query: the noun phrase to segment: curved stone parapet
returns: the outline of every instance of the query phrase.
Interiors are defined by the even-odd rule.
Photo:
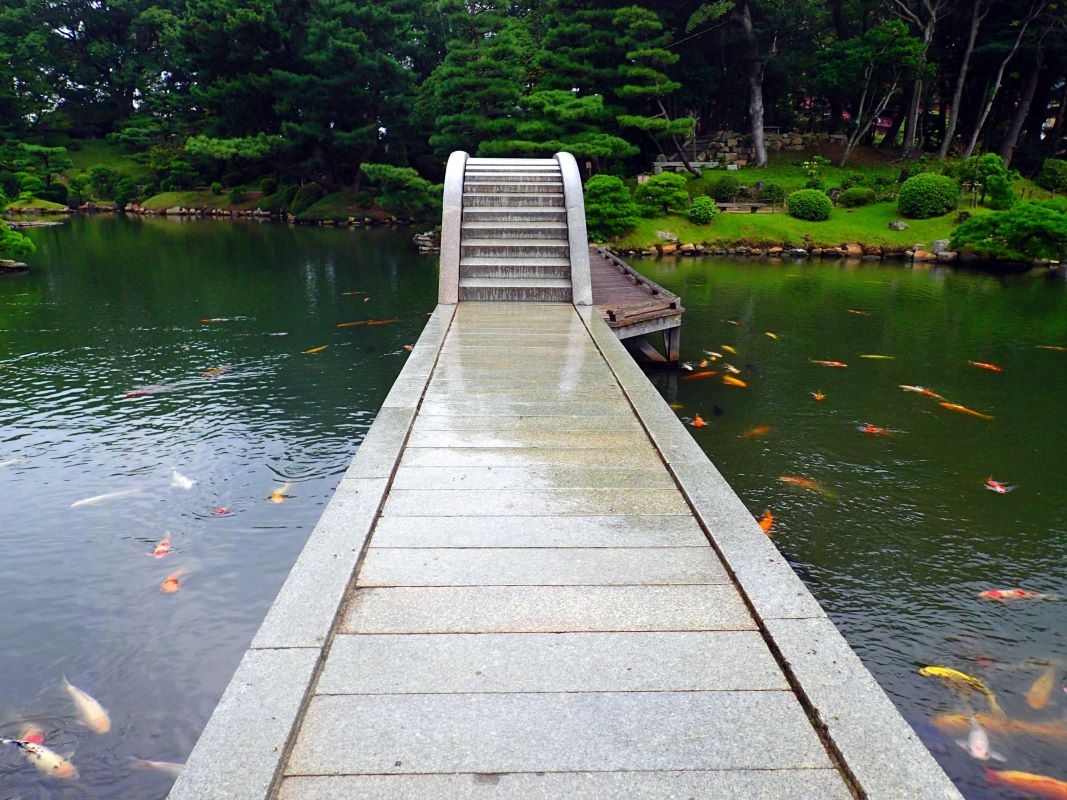
[[[455,151],[450,155],[447,165],[444,185],[440,250],[439,303],[446,304],[458,303],[460,259],[460,252],[464,175],[469,155],[463,151]]]
[[[592,304],[588,238],[586,228],[583,188],[580,171],[573,155],[567,152],[555,153],[555,159],[559,163],[562,178],[567,216],[573,304],[579,306]]]

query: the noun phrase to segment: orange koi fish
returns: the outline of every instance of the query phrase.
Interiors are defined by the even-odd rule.
[[[1028,704],[1031,709],[1037,710],[1041,710],[1045,708],[1050,700],[1053,688],[1055,684],[1056,667],[1049,667],[1039,676],[1028,690],[1025,695]]]
[[[303,351],[304,354],[313,354],[321,352],[328,348],[328,345],[322,345],[324,346],[319,346]]]
[[[746,438],[754,438],[763,436],[770,433],[772,429],[771,426],[764,425],[752,428],[744,432],[743,435]]]
[[[289,498],[288,492],[291,487],[291,482],[287,481],[279,488],[275,490],[268,498],[272,503],[281,503]]]
[[[231,369],[229,366],[220,366],[222,367],[212,368],[201,373],[201,377],[216,377],[226,373]]]
[[[694,372],[682,378],[682,380],[690,380],[706,378],[716,375],[718,372],[711,370],[705,370],[707,371]]]
[[[867,311],[852,309],[848,309],[847,312],[851,314],[858,315],[869,315]]]
[[[737,350],[733,347],[729,345],[721,345],[721,348],[725,351],[732,354],[737,354]]]
[[[171,594],[177,592],[180,587],[180,579],[184,574],[184,570],[177,570],[164,579],[160,586],[160,591],[167,594]]]
[[[1060,743],[1067,743],[1067,725],[1061,722],[1033,722],[996,716],[992,714],[979,713],[974,716],[980,724],[992,733],[1006,735],[1021,735],[1044,739]],[[971,720],[970,715],[956,714],[943,714],[933,718],[932,723],[939,729],[947,734],[964,735],[970,730]]]
[[[938,405],[944,408],[977,417],[986,420],[991,420],[995,417],[968,408],[959,404],[946,402],[940,402]]]
[[[989,363],[979,362],[971,360],[967,361],[971,365],[991,371],[997,372],[1001,372],[1003,370],[1001,368],[995,365]]]
[[[1067,352],[1067,347],[1059,345],[1038,345],[1036,349],[1042,349],[1054,351]]]
[[[846,363],[837,361],[821,360],[808,360],[814,364],[828,367],[832,367],[843,368],[848,366]]]
[[[898,385],[903,391],[916,393],[936,399],[945,400],[942,396],[924,387],[911,385]]]
[[[984,591],[978,594],[977,597],[985,599],[1005,600],[1018,599],[1050,599],[1052,596],[1028,590],[1016,588],[1011,588],[1007,589],[992,589]]]
[[[774,340],[778,340],[779,337],[775,334],[774,333],[769,331],[764,331],[765,335],[770,338]]]
[[[403,344],[403,349],[409,352],[413,351],[414,345],[409,344],[405,344],[404,346]]]
[[[747,383],[739,379],[733,377],[728,375],[722,377],[722,382],[726,385],[734,386],[739,387],[746,387]]]
[[[695,414],[694,418],[690,424],[694,427],[700,428],[706,426],[706,423],[699,414]]]
[[[818,483],[802,477],[794,476],[780,476],[779,480],[783,482],[814,491],[821,491],[821,487]]]
[[[820,391],[810,393],[815,401],[823,401],[825,398],[825,394]]]
[[[213,511],[214,516],[224,516],[230,512],[230,508],[222,506],[217,508]]]
[[[774,518],[772,513],[767,509],[758,521],[759,526],[763,532],[769,535],[773,526]]]
[[[999,771],[986,767],[986,780],[991,785],[1004,785],[1028,794],[1052,800],[1067,800],[1067,782],[1058,780],[1051,777],[1018,771]]]
[[[385,320],[366,320],[340,323],[335,326],[339,328],[367,326],[381,325],[394,323],[400,321],[397,319],[387,319]]]
[[[867,423],[858,427],[858,429],[862,432],[873,435],[886,436],[891,435],[893,432],[888,429]]]
[[[1016,486],[1011,484],[1007,484],[996,481],[990,476],[983,484],[987,489],[999,494],[1005,494],[1015,490]]]
[[[171,544],[171,540],[169,532],[156,546],[153,552],[153,556],[158,559],[164,557],[170,552]]]

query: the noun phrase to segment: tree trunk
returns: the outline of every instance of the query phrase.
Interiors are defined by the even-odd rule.
[[[685,155],[683,143],[679,140],[677,135],[672,134],[671,139],[677,153],[685,168],[697,178],[701,178],[701,172],[693,166]],[[656,102],[659,107],[664,119],[670,122],[670,117],[660,97],[656,97]],[[691,133],[695,136],[695,129]]]
[[[863,123],[858,126],[850,137],[838,166],[843,168],[856,145],[875,121],[884,111],[889,102],[896,93],[898,88],[896,80],[890,89]],[[864,101],[861,98],[861,109]],[[857,121],[863,120],[861,116]]]
[[[922,27],[923,47],[909,105],[903,145],[903,156],[910,157],[915,153],[919,124],[919,108],[924,92],[924,82],[922,75],[926,65],[929,50],[937,20],[935,12],[931,12],[931,16]]]
[[[1002,82],[1004,72],[1008,64],[1018,50],[1029,24],[1044,9],[1044,1],[1031,9],[1030,13],[1023,21],[1012,47],[1000,64],[992,88],[987,94],[987,98],[962,158],[968,158],[972,155],[983,127],[989,115]]]
[[[886,133],[885,137],[879,145],[879,149],[892,150],[895,146],[896,138],[903,124],[906,105],[903,104],[894,109],[894,120],[890,128]]]
[[[1018,138],[1029,112],[1037,87],[1042,65],[1043,57],[1042,51],[1038,48],[1034,67],[1028,77],[1021,96],[1018,102],[1008,131],[1000,147],[1000,154],[1004,161],[1006,166],[1010,166]]]
[[[1058,110],[1054,124],[1048,133],[1045,139],[1045,152],[1050,156],[1054,156],[1058,153],[1059,147],[1059,142],[1064,129],[1064,121],[1067,116],[1067,84],[1065,84],[1063,91],[1060,96]]]
[[[968,38],[954,92],[951,105],[951,118],[948,123],[948,127],[938,153],[938,159],[945,159],[956,130],[960,105],[969,64],[980,25],[988,10],[984,14],[979,13],[981,0],[974,0],[971,23]]]
[[[749,112],[754,150],[757,167],[766,167],[767,157],[763,126],[764,110],[762,87],[765,66],[760,51],[760,47],[751,16],[750,2],[746,0],[740,4],[737,15],[747,43],[749,98]],[[773,56],[777,46],[773,44],[769,56]]]

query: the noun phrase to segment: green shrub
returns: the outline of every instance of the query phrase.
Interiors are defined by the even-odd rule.
[[[260,209],[270,212],[283,212],[289,207],[299,188],[296,184],[289,184],[281,186],[277,192],[261,199],[258,205]]]
[[[707,224],[711,222],[717,212],[717,208],[714,201],[710,198],[705,196],[701,196],[694,199],[691,207],[689,211],[689,218],[692,222],[700,224]]]
[[[959,197],[959,186],[955,180],[949,176],[930,173],[921,173],[907,179],[901,187],[898,197],[898,209],[903,216],[918,219],[924,219],[942,215],[955,208]]]
[[[51,185],[43,188],[34,194],[40,199],[65,205],[68,202],[69,192],[67,185],[54,180]]]
[[[232,205],[237,205],[243,202],[245,198],[244,191],[241,187],[233,187],[228,194],[228,202]]]
[[[360,168],[376,190],[376,202],[381,208],[398,217],[413,219],[431,219],[440,215],[441,187],[433,185],[412,168],[383,164],[364,163]]]
[[[17,173],[20,183],[20,194],[27,193],[33,195],[37,195],[44,187],[44,183],[37,177],[28,173]]]
[[[850,208],[867,205],[874,202],[876,198],[876,194],[874,190],[866,187],[855,186],[844,190],[839,194],[837,200],[839,205]]]
[[[221,195],[223,188],[221,182],[215,181],[210,184],[210,190],[212,194],[217,195]]]
[[[296,215],[304,211],[320,199],[325,196],[326,192],[321,186],[315,183],[306,183],[296,192],[288,208],[288,213]]]
[[[1043,162],[1043,166],[1041,171],[1034,180],[1040,186],[1050,191],[1061,192],[1067,192],[1067,160],[1052,158],[1048,158]]]
[[[638,211],[630,192],[621,179],[610,175],[599,174],[590,177],[585,184],[584,190],[586,223],[589,236],[598,241],[604,241],[613,236],[624,233],[636,226],[638,219]]]
[[[816,189],[801,189],[789,195],[787,201],[787,208],[789,215],[799,219],[811,221],[823,221],[829,218],[832,208],[832,204],[828,196],[823,192]]]
[[[98,164],[91,167],[88,174],[90,185],[93,191],[97,196],[104,197],[112,197],[118,177],[114,171],[108,166],[102,164]]]
[[[990,208],[997,210],[1005,210],[1010,208],[1015,204],[1016,199],[1010,179],[1006,175],[994,174],[989,177],[986,186],[988,194],[988,204]]]
[[[953,232],[950,244],[952,249],[992,256],[1000,259],[1017,260],[1043,258],[1064,260],[1067,256],[1067,202],[1053,200],[1042,202],[1020,202],[1008,210],[973,217],[957,227]]]
[[[785,194],[784,187],[777,183],[765,183],[759,191],[759,197],[761,201],[769,203],[781,203],[785,198]]]
[[[188,162],[181,160],[174,160],[170,166],[168,177],[172,187],[175,189],[191,189],[196,185],[198,177],[198,173],[194,166]]]
[[[221,178],[221,182],[225,188],[232,188],[242,183],[242,177],[240,173],[235,171],[230,171],[223,174]]]
[[[125,206],[139,199],[139,188],[135,179],[127,177],[119,180],[116,186],[113,199],[116,205],[120,208],[125,208]]]
[[[644,184],[638,185],[634,196],[640,215],[647,217],[654,217],[660,214],[673,213],[684,213],[688,211],[689,197],[685,187],[687,182],[684,176],[674,173],[663,173],[651,176]]]
[[[736,176],[729,174],[725,174],[717,179],[709,186],[707,194],[720,202],[733,202],[740,192],[741,186],[740,180]]]
[[[264,196],[269,196],[275,194],[278,190],[278,182],[276,178],[268,176],[263,178],[260,182],[260,190]]]
[[[804,189],[823,191],[825,190],[825,184],[821,178],[812,178],[805,182]]]
[[[5,171],[0,173],[0,192],[8,198],[17,196],[21,191],[21,182],[15,173]]]
[[[863,173],[853,172],[847,175],[841,182],[841,188],[844,190],[858,186],[866,185],[866,177]]]

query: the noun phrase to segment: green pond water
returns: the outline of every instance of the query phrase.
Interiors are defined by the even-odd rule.
[[[0,736],[20,736],[32,722],[56,751],[72,751],[81,776],[75,783],[46,782],[16,753],[0,750],[0,798],[162,799],[173,779],[157,771],[132,769],[132,759],[183,762],[402,365],[436,300],[436,259],[415,255],[408,230],[311,229],[272,224],[102,217],[29,232],[38,246],[29,275],[0,277],[0,642]],[[1067,597],[1066,427],[1067,353],[1036,346],[1067,345],[1067,283],[1027,277],[1008,278],[897,266],[759,262],[708,259],[637,261],[635,265],[684,299],[683,355],[696,364],[705,350],[722,352],[714,377],[685,381],[680,374],[648,373],[683,419],[700,414],[708,426],[690,429],[754,514],[774,513],[773,539],[968,798],[1012,798],[987,785],[981,767],[931,720],[967,708],[937,681],[917,674],[926,663],[952,667],[984,679],[1011,717],[1041,724],[1063,738],[989,733],[1007,768],[1067,777],[1067,697],[1061,689],[1067,658],[1067,603],[1057,600],[995,602],[975,597],[985,589],[1015,587]],[[81,727],[61,682],[64,674],[110,709],[112,730],[101,736]],[[1031,709],[1024,695],[1048,664],[1057,666],[1050,700],[1042,709]],[[934,399],[898,389],[914,383],[995,418],[987,420],[940,408]],[[745,388],[720,383],[723,361],[736,365]],[[819,493],[780,482],[781,475],[803,477],[824,487]],[[989,475],[1019,488],[997,495],[982,486]],[[339,322],[396,318],[386,326],[336,328]],[[170,532],[171,552],[156,560],[152,550]],[[72,508],[80,500],[118,491],[126,495]],[[177,572],[179,591],[164,594],[160,584]],[[845,361],[847,368],[818,367],[811,359]],[[867,423],[892,431],[883,437],[860,431]],[[197,482],[187,489],[175,484],[173,470]],[[968,360],[996,364],[1000,373],[970,366]]]

